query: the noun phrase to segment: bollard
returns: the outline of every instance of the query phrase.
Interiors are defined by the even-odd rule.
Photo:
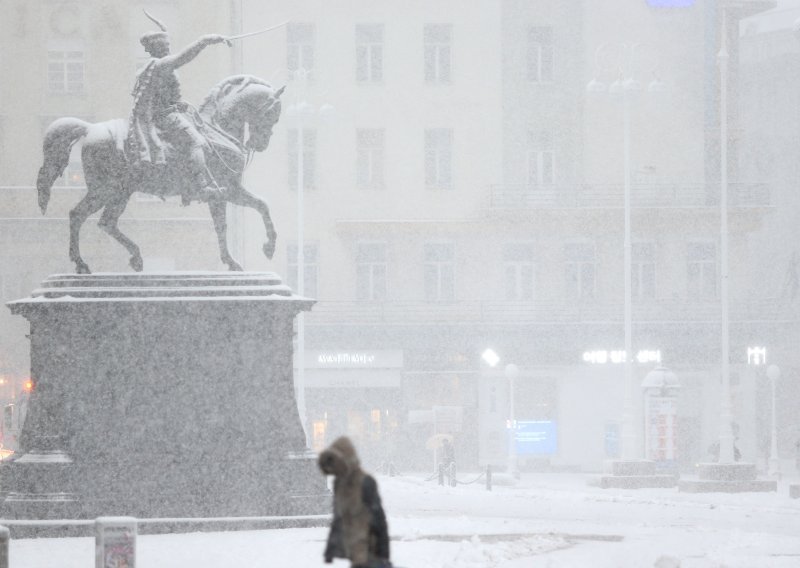
[[[0,568],[9,568],[9,548],[10,532],[8,528],[4,526],[0,526]]]
[[[123,566],[127,568],[135,568],[135,560],[137,528],[137,519],[130,517],[101,517],[96,519],[95,525],[96,531],[96,568],[105,568],[109,566]]]
[[[492,489],[492,474],[491,465],[487,465],[486,472],[486,487],[487,491],[491,491]]]
[[[438,463],[438,484],[441,486],[445,485],[444,484],[444,464],[440,463],[439,465]]]

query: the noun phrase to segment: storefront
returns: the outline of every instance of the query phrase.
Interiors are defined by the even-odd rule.
[[[364,462],[371,467],[378,467],[390,457],[393,436],[398,428],[403,410],[401,393],[403,361],[403,350],[306,350],[304,360],[305,364],[304,373],[306,407],[307,411],[306,426],[313,449],[318,452],[338,436],[347,435],[353,439]]]

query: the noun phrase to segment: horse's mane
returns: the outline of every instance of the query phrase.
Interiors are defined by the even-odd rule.
[[[271,84],[255,76],[242,74],[228,77],[224,79],[214,86],[199,107],[199,112],[203,115],[209,117],[214,117],[219,110],[221,105],[221,100],[232,93],[240,93],[252,85],[260,85],[272,89]]]

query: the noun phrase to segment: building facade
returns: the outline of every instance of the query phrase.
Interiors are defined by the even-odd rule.
[[[243,67],[287,83],[287,105],[272,155],[249,173],[249,184],[271,202],[283,240],[275,264],[294,288],[319,300],[300,330],[303,355],[295,366],[311,444],[318,448],[343,432],[355,438],[373,468],[392,459],[410,468],[428,468],[441,435],[453,437],[462,465],[505,464],[510,416],[547,442],[522,447],[522,466],[599,470],[605,459],[616,457],[625,390],[619,358],[623,343],[624,254],[625,107],[627,103],[631,201],[634,392],[637,425],[644,422],[640,381],[659,363],[673,369],[681,381],[677,425],[678,460],[684,469],[703,459],[718,434],[720,338],[719,78],[716,64],[722,4],[708,0],[672,7],[645,1],[616,10],[586,2],[511,2],[412,4],[405,7],[363,2],[334,10],[323,2],[244,4],[245,21],[263,25],[291,18],[285,36],[267,35],[243,47]],[[748,265],[754,254],[750,235],[760,227],[770,206],[768,181],[731,178],[729,190],[732,383],[743,452],[752,460],[759,455],[752,401],[757,382],[746,356],[776,317],[752,283]],[[627,102],[587,85],[609,86],[621,77],[641,86]],[[507,363],[517,366],[511,411]],[[726,30],[735,48],[738,4]],[[489,347],[500,357],[493,367],[481,358]],[[258,219],[245,219],[248,235],[258,235]]]
[[[208,50],[182,73],[185,99],[196,102],[221,76],[245,72],[286,87],[282,115],[268,151],[252,161],[244,185],[268,202],[279,236],[274,260],[262,255],[263,221],[253,211],[231,211],[232,245],[247,270],[276,270],[296,292],[318,301],[297,327],[296,387],[310,444],[317,450],[340,434],[352,435],[369,467],[429,468],[441,437],[453,437],[460,468],[506,464],[513,416],[522,468],[596,470],[617,456],[626,386],[620,362],[624,348],[624,194],[627,186],[631,200],[631,265],[633,398],[641,454],[644,448],[644,408],[640,382],[660,363],[675,372],[681,385],[676,405],[674,461],[685,470],[703,459],[718,434],[721,284],[718,50],[722,8],[730,9],[731,97],[748,72],[738,64],[738,18],[769,2],[627,2],[495,2],[351,2],[345,7],[320,0],[212,2],[203,10],[188,2],[13,2],[2,23],[2,70],[18,82],[0,87],[0,146],[4,300],[16,299],[54,270],[72,271],[66,256],[67,214],[82,186],[77,163],[56,191],[49,216],[40,218],[32,185],[41,155],[41,132],[53,117],[71,115],[100,120],[127,115],[140,49],[137,36],[152,26],[140,13],[143,7],[174,29],[173,46],[185,45],[203,33],[250,32],[286,22],[274,31]],[[755,354],[794,321],[752,275],[751,265],[761,252],[753,235],[763,230],[771,211],[772,180],[740,173],[741,152],[733,151],[730,163],[729,207],[731,354],[734,412],[746,460],[763,457],[763,382]],[[206,209],[133,197],[124,222],[145,253],[146,269],[222,269]],[[27,373],[26,329],[6,313],[3,317],[3,372],[18,383]],[[121,270],[127,261],[124,252],[88,223],[84,233],[85,252],[96,270]],[[730,105],[729,120],[737,134],[752,108]]]

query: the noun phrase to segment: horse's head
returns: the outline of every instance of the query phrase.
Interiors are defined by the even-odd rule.
[[[281,112],[281,104],[280,97],[286,87],[283,87],[271,93],[266,93],[266,100],[255,108],[253,113],[248,117],[249,131],[249,136],[245,144],[247,148],[260,152],[266,150],[269,144],[272,134],[274,125],[278,122]]]
[[[250,75],[237,75],[224,80],[214,87],[201,106],[200,113],[240,140],[246,148],[256,151],[264,151],[268,147],[273,128],[280,116],[281,110],[280,97],[286,87],[275,90],[269,83]],[[244,141],[246,123],[248,127],[249,137]]]

